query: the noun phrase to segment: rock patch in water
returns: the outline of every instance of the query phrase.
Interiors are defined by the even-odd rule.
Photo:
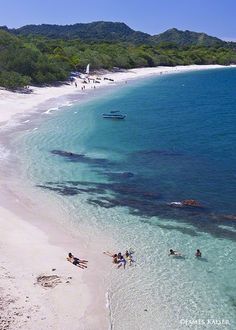
[[[60,150],[54,149],[56,150],[51,150],[52,155],[56,155],[64,158],[68,161],[73,162],[77,162],[89,164],[95,166],[101,166],[105,167],[113,165],[114,163],[104,158],[95,158],[89,157],[83,154],[79,154],[62,150]]]

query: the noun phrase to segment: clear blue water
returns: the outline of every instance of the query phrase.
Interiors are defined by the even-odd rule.
[[[219,325],[207,323],[222,320],[227,323],[220,328],[236,329],[236,187],[236,92],[236,69],[224,69],[162,76],[133,83],[90,101],[75,105],[65,110],[42,116],[29,125],[37,126],[37,130],[30,128],[17,133],[13,139],[16,152],[24,165],[23,176],[40,189],[61,199],[74,221],[78,221],[77,209],[85,215],[84,224],[110,235],[116,243],[114,250],[132,247],[135,251],[136,267],[132,267],[123,272],[113,271],[109,285],[113,329],[186,329],[190,326],[195,329],[219,329]],[[201,204],[202,208],[172,208],[167,203],[193,198]],[[104,120],[101,113],[116,109],[128,115],[124,121]],[[167,254],[170,247],[179,250],[185,255],[183,259],[170,259]],[[201,261],[194,259],[195,248],[201,248],[204,257]]]

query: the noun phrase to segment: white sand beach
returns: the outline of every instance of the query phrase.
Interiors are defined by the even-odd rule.
[[[80,233],[74,235],[72,229],[65,230],[57,223],[44,221],[39,229],[41,215],[46,220],[51,217],[53,221],[53,215],[47,212],[37,212],[38,207],[31,204],[33,199],[17,196],[16,192],[10,192],[1,188],[1,201],[7,201],[4,208],[0,207],[1,244],[0,289],[1,294],[0,303],[1,312],[0,329],[96,329],[99,323],[102,329],[109,329],[107,314],[105,291],[105,281],[111,265],[108,258],[104,258],[102,251],[103,247],[98,239],[92,242],[89,236],[84,237]],[[88,260],[87,269],[82,269],[65,260],[70,251],[79,258]],[[8,207],[15,211],[9,211]],[[56,218],[59,214],[54,214]]]
[[[21,197],[21,191],[15,191],[15,187],[4,187],[5,178],[1,177],[0,194],[0,233],[1,237],[0,248],[0,329],[53,329],[62,330],[66,329],[75,330],[81,329],[86,330],[109,329],[109,310],[106,306],[106,283],[111,267],[111,259],[103,256],[102,251],[111,248],[109,239],[98,238],[96,242],[85,236],[80,232],[73,233],[73,230],[65,228],[55,221],[56,215],[37,212],[40,208],[32,195],[27,199]],[[134,69],[122,72],[100,74],[100,83],[95,83],[86,84],[85,91],[80,89],[84,85],[81,79],[76,79],[77,87],[73,84],[68,84],[57,87],[30,87],[33,93],[25,94],[0,89],[0,131],[4,128],[10,120],[37,110],[44,104],[44,110],[50,102],[50,107],[59,106],[67,102],[69,96],[94,90],[94,86],[101,88],[117,84],[132,83],[132,79],[137,79],[150,76],[200,70],[205,70],[223,68],[219,65],[211,65],[205,66],[194,65],[190,66],[146,68]],[[81,269],[65,260],[69,251],[77,256],[88,261],[88,269]],[[42,216],[47,216],[47,221],[42,221]],[[115,81],[104,80],[104,76]]]
[[[7,121],[15,115],[37,110],[39,105],[50,100],[53,107],[53,100],[55,105],[62,104],[66,102],[66,97],[70,95],[74,95],[82,92],[86,93],[94,89],[94,85],[97,88],[102,88],[106,86],[128,82],[129,80],[143,78],[150,76],[183,72],[214,69],[224,68],[224,66],[218,65],[191,65],[189,66],[165,67],[144,68],[132,69],[121,72],[107,73],[99,76],[101,77],[100,83],[94,84],[92,82],[89,84],[83,84],[83,79],[76,79],[77,89],[74,83],[70,84],[66,84],[59,87],[35,87],[29,86],[33,93],[26,94],[7,91],[3,89],[0,89],[0,122]],[[115,80],[114,81],[104,80],[104,77]],[[90,75],[93,79],[100,75]],[[85,90],[81,91],[81,86],[85,86]],[[236,65],[227,67],[225,68],[236,67]],[[59,103],[58,98],[60,98]]]

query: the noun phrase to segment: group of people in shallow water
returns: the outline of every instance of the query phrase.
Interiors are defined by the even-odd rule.
[[[125,254],[123,256],[121,252],[117,253],[112,253],[108,251],[102,252],[106,255],[112,257],[112,262],[117,265],[117,268],[123,267],[125,270],[127,262],[128,263],[130,267],[134,261],[132,254],[135,252],[126,250]],[[83,269],[87,268],[87,265],[88,261],[83,259],[76,258],[72,253],[68,253],[68,255],[67,260],[76,266]],[[182,257],[181,253],[170,248],[168,256],[171,256]],[[196,258],[202,257],[202,253],[198,248],[195,253],[195,257],[198,257]]]
[[[177,256],[181,257],[183,255],[180,253],[181,252],[175,251],[172,249],[171,248],[168,255],[171,256]],[[195,253],[195,257],[201,257],[202,255],[200,250],[198,248]]]
[[[120,252],[116,254],[113,254],[108,251],[102,252],[105,254],[113,258],[113,263],[118,265],[117,269],[123,266],[124,270],[125,268],[127,263],[131,266],[132,263],[134,263],[133,257],[132,256],[133,252],[131,251],[126,250],[124,257]],[[80,259],[76,257],[70,252],[68,255],[67,260],[76,266],[83,269],[87,268],[87,265],[88,261],[83,259]]]
[[[121,252],[113,254],[108,251],[103,252],[104,254],[109,256],[112,257],[112,261],[113,263],[118,265],[117,268],[123,267],[125,269],[127,263],[131,266],[134,261],[132,256],[133,252],[126,250],[125,254],[123,256]]]

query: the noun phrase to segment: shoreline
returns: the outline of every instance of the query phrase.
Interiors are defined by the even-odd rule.
[[[1,204],[0,208],[1,244],[1,276],[0,287],[2,307],[0,325],[1,329],[17,329],[21,327],[25,329],[78,329],[77,325],[82,324],[84,329],[96,329],[96,324],[100,324],[102,329],[109,329],[108,309],[106,295],[106,282],[111,266],[109,261],[102,254],[105,238],[92,235],[83,236],[88,233],[82,229],[83,234],[72,224],[60,223],[61,212],[59,203],[50,211],[50,202],[45,194],[36,191],[38,198],[44,204],[43,208],[34,201],[35,189],[24,191],[17,190],[15,186],[11,189],[1,181],[2,185],[0,190]],[[88,260],[88,269],[82,269],[73,265],[66,260],[69,251],[80,258]],[[46,277],[41,283],[40,277]]]
[[[108,328],[108,308],[106,311],[105,280],[111,266],[110,261],[102,257],[104,238],[99,242],[95,242],[83,237],[81,233],[77,233],[74,237],[71,232],[54,221],[49,221],[54,218],[55,214],[44,215],[47,223],[40,221],[41,212],[35,214],[37,206],[32,195],[28,200],[22,197],[18,191],[14,197],[15,191],[7,191],[4,186],[4,179],[2,179],[1,196],[1,204],[6,204],[0,207],[1,239],[1,265],[3,277],[0,286],[2,292],[4,308],[2,321],[9,325],[8,329],[17,329],[22,325],[26,329],[48,329],[52,327],[63,329],[67,327],[72,330],[77,328],[78,323],[85,329],[96,329],[98,323],[102,329]],[[47,108],[48,101],[52,107],[61,102],[62,106],[68,101],[68,97],[72,95],[80,96],[79,92],[81,87],[78,80],[78,87],[71,85],[56,87],[33,88],[33,94],[21,94],[0,90],[0,116],[1,128],[5,128],[4,123],[17,117],[34,112],[43,104]],[[119,85],[133,79],[146,78],[160,75],[218,68],[231,68],[236,66],[227,67],[211,66],[168,67],[133,69],[126,72],[112,73],[104,75],[115,80],[112,84],[103,80],[98,88]],[[78,250],[79,257],[89,259],[89,270],[82,270],[66,262],[66,253],[71,252],[77,254]],[[39,283],[35,284],[39,275],[51,276],[55,275],[59,276],[58,283],[55,287],[49,288],[42,287]],[[86,92],[94,90],[86,86]],[[2,112],[7,110],[7,114]],[[34,326],[38,323],[38,328]]]
[[[26,94],[8,91],[0,88],[0,124],[2,125],[6,124],[9,120],[19,115],[25,115],[37,111],[43,104],[44,108],[49,102],[51,110],[53,111],[55,106],[58,107],[69,105],[71,105],[67,98],[72,97],[77,97],[76,101],[79,101],[85,95],[94,90],[94,86],[97,89],[115,86],[132,80],[157,76],[180,73],[216,69],[236,68],[236,65],[225,66],[219,65],[191,65],[187,66],[165,67],[155,67],[131,69],[123,72],[119,72],[111,73],[113,72],[91,75],[91,77],[100,77],[101,79],[99,84],[90,84],[84,85],[82,82],[83,79],[76,79],[77,87],[75,87],[74,83],[70,84],[69,83],[56,87],[37,87],[29,86],[33,93]],[[102,80],[103,76],[114,80],[114,82],[107,80]],[[86,86],[85,90],[81,90],[81,86]]]

